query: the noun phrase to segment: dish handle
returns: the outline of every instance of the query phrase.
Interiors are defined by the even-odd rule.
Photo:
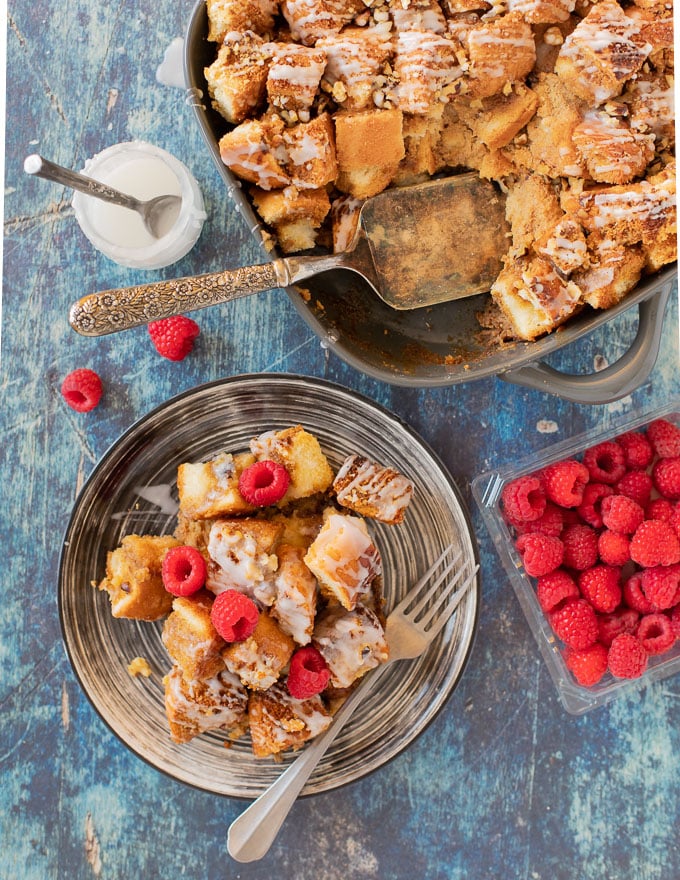
[[[556,395],[573,402],[584,404],[603,404],[612,402],[630,394],[644,382],[653,369],[659,353],[664,315],[667,302],[675,283],[674,279],[666,283],[655,295],[638,304],[638,328],[636,336],[628,350],[614,363],[595,373],[585,374],[572,374],[564,373],[541,361],[525,365],[499,374],[499,378],[511,383]]]

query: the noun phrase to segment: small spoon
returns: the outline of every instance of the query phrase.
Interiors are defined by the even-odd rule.
[[[176,195],[162,195],[146,201],[135,198],[98,181],[58,165],[36,154],[31,154],[24,161],[24,172],[77,190],[85,194],[136,212],[140,215],[147,230],[155,238],[160,238],[172,227],[181,207],[181,197]]]

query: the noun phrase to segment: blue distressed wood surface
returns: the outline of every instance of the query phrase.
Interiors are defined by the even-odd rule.
[[[97,340],[77,337],[67,326],[68,305],[89,290],[258,262],[261,255],[240,220],[227,212],[222,184],[207,154],[182,91],[159,84],[154,75],[171,40],[184,34],[191,0],[130,0],[113,3],[9,0],[0,481],[2,496],[3,595],[0,610],[1,790],[0,877],[33,880],[111,878],[212,878],[494,880],[671,880],[680,876],[677,828],[680,811],[680,678],[675,676],[577,719],[564,712],[470,495],[470,482],[477,474],[582,431],[661,404],[678,391],[677,301],[668,307],[661,353],[653,376],[631,397],[607,406],[584,407],[491,379],[449,388],[420,390],[391,387],[356,372],[322,346],[281,291],[200,312],[201,335],[194,353],[179,365],[157,357],[143,328]],[[385,768],[340,790],[299,801],[269,855],[260,863],[239,866],[226,855],[226,829],[245,804],[209,795],[165,777],[133,756],[96,716],[70,669],[61,640],[55,594],[60,540],[75,497],[100,456],[133,421],[175,393],[218,377],[266,370],[322,376],[362,392],[405,418],[440,453],[469,501],[481,554],[483,590],[480,623],[473,653],[461,683],[436,720],[418,740]],[[22,174],[23,157],[34,150],[72,168],[105,146],[137,137],[170,150],[193,170],[204,192],[209,218],[196,249],[176,266],[151,274],[122,269],[93,250],[80,232],[70,207],[72,193]],[[564,370],[590,369],[600,357],[612,362],[626,349],[637,327],[635,310],[553,357],[550,362]],[[68,371],[85,365],[100,372],[107,389],[98,410],[85,416],[72,413],[60,399],[59,384]],[[544,420],[554,423],[554,434],[538,430]]]

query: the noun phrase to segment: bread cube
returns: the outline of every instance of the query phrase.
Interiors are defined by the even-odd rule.
[[[595,181],[616,184],[628,183],[643,175],[649,163],[654,156],[654,135],[633,130],[621,120],[614,118],[603,112],[589,112],[583,122],[576,126],[573,133],[573,141],[589,175]]]
[[[384,109],[349,112],[340,112],[334,115],[336,149],[339,173],[336,185],[339,190],[359,199],[364,199],[377,194],[386,188],[394,177],[405,154],[404,142],[402,132],[402,112],[397,109]]]
[[[248,120],[241,123],[222,137],[218,144],[222,161],[238,177],[256,185],[265,190],[279,189],[289,185],[291,181],[279,157],[285,150],[283,139],[284,124],[277,115],[256,120]]]
[[[387,661],[389,652],[382,625],[374,612],[363,606],[359,605],[350,611],[337,606],[331,607],[318,617],[313,636],[313,644],[323,656],[331,672],[330,683],[334,688],[347,688],[373,668]]]
[[[274,583],[276,592],[271,610],[271,614],[282,630],[293,638],[298,645],[307,645],[311,639],[317,607],[317,585],[316,580],[303,561],[305,549],[289,545],[280,545],[277,552],[279,566]]]
[[[530,154],[530,165],[532,169],[549,177],[583,177],[585,172],[583,160],[574,143],[574,131],[583,120],[586,109],[581,100],[576,97],[555,74],[541,74],[533,89],[538,101],[536,112],[526,128]]]
[[[302,46],[292,43],[274,43],[269,46],[271,57],[266,80],[266,90],[269,103],[276,108],[289,112],[293,111],[298,116],[311,108],[327,63],[326,52],[318,45],[314,48]]]
[[[206,462],[196,463],[181,463],[178,468],[177,483],[179,496],[180,514],[187,518],[203,520],[225,515],[252,513],[255,508],[242,497],[238,489],[239,476],[245,468],[254,463],[254,457],[247,453],[240,453],[235,456],[225,452],[218,455]]]
[[[392,52],[392,36],[389,28],[377,27],[360,28],[350,26],[338,33],[323,37],[317,42],[316,47],[323,49],[327,57],[327,64],[324,73],[324,80],[331,88],[334,100],[345,110],[359,110],[374,106],[374,93],[380,90],[382,71]]]
[[[349,24],[357,14],[365,9],[364,0],[281,0],[281,12],[290,29],[291,36],[295,41],[307,46],[313,46],[323,37],[340,31],[344,25]]]
[[[464,70],[461,60],[462,56],[459,44],[448,33],[439,34],[423,30],[406,30],[398,33],[394,67],[398,82],[396,89],[397,106],[403,113],[424,114],[431,110],[446,94],[449,87],[462,77]]]
[[[471,129],[474,137],[478,139],[491,150],[497,150],[509,144],[518,132],[527,125],[534,115],[538,106],[538,97],[532,90],[522,83],[517,83],[506,93],[500,93],[473,103],[467,104],[461,100],[456,105],[460,119]]]
[[[210,530],[207,550],[209,555],[206,588],[216,595],[228,589],[234,589],[244,593],[262,605],[270,606],[276,594],[273,579],[278,566],[278,561],[274,551],[276,543],[282,532],[282,525],[274,521],[252,518],[237,519],[217,519]]]
[[[565,215],[555,226],[544,245],[536,249],[539,253],[547,257],[555,268],[565,276],[588,265],[589,261],[587,242],[581,226],[572,218]]]
[[[277,754],[288,749],[298,750],[305,742],[321,733],[330,725],[332,718],[321,697],[317,695],[307,700],[297,700],[291,697],[284,683],[277,683],[266,691],[251,692],[248,708],[249,724],[254,755],[259,758]]]
[[[508,0],[508,9],[521,15],[525,21],[533,25],[538,24],[553,23],[566,21],[574,10],[577,0]]]
[[[584,301],[593,308],[602,309],[609,308],[617,303],[636,286],[641,276],[645,263],[645,256],[641,246],[625,246],[594,234],[589,237],[588,244],[590,263],[588,268],[573,274],[572,279],[581,289]]]
[[[555,186],[548,178],[538,174],[526,174],[517,177],[515,181],[509,185],[506,201],[506,217],[510,224],[512,240],[511,256],[520,256],[533,250],[539,250],[544,247],[558,224],[564,218],[564,212],[560,204]]]
[[[488,97],[501,91],[505,84],[523,80],[532,70],[536,57],[535,43],[531,27],[518,12],[512,12],[483,21],[469,32],[466,45],[469,57],[469,95],[478,98]]]
[[[209,26],[208,40],[221,43],[229,32],[238,32],[251,31],[261,35],[269,34],[273,30],[275,16],[278,10],[278,0],[206,0]]]
[[[192,596],[174,598],[171,612],[165,622],[162,631],[162,641],[169,655],[187,680],[210,678],[225,667],[221,654],[225,643],[212,624],[210,613],[214,598],[203,591]]]
[[[381,571],[380,554],[369,534],[365,522],[359,517],[330,512],[326,518],[323,526],[304,557],[304,562],[317,579],[322,594],[349,610],[353,609],[362,598],[370,593],[371,582]]]
[[[218,730],[228,732],[234,739],[246,731],[247,725],[248,692],[241,684],[238,678],[224,669],[204,680],[187,680],[177,666],[163,680],[165,691],[164,702],[172,739],[177,743],[185,743],[204,732]]]
[[[264,41],[253,32],[231,32],[226,35],[214,62],[203,70],[213,106],[228,122],[237,124],[255,115],[264,103],[269,62],[269,58],[264,48]]]
[[[108,593],[113,617],[137,619],[151,621],[162,618],[171,611],[173,596],[164,588],[161,574],[162,562],[166,552],[180,543],[173,536],[130,535],[124,537],[119,547],[107,553],[105,578],[96,586]]]
[[[335,180],[337,168],[333,121],[329,113],[324,113],[307,123],[301,123],[285,129],[283,133],[283,140],[287,153],[284,167],[291,180],[293,186],[299,189],[321,189]]]
[[[320,227],[330,210],[330,202],[326,188],[298,190],[295,186],[289,186],[283,189],[269,192],[253,188],[250,193],[255,209],[262,218],[275,232],[280,250],[285,254],[311,249],[315,246]]]
[[[281,430],[266,432],[250,441],[250,450],[257,460],[270,459],[285,467],[290,477],[289,488],[278,506],[285,506],[288,502],[325,492],[331,485],[333,480],[333,473],[317,439],[300,425]]]
[[[283,631],[266,611],[261,611],[254,631],[248,639],[230,644],[222,651],[226,667],[239,678],[244,686],[256,690],[266,690],[274,684],[290,660],[295,646],[293,639]]]
[[[392,525],[402,522],[413,493],[413,482],[392,468],[382,466],[359,454],[352,454],[345,459],[336,476],[333,485],[337,500],[340,505],[362,516],[375,519]]]

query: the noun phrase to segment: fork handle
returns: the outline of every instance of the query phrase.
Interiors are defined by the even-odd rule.
[[[262,858],[268,851],[302,788],[355,709],[379,680],[390,663],[386,663],[364,678],[360,684],[336,713],[330,726],[321,736],[315,738],[302,753],[263,794],[258,797],[229,827],[227,841],[228,852],[238,862],[250,862]]]

